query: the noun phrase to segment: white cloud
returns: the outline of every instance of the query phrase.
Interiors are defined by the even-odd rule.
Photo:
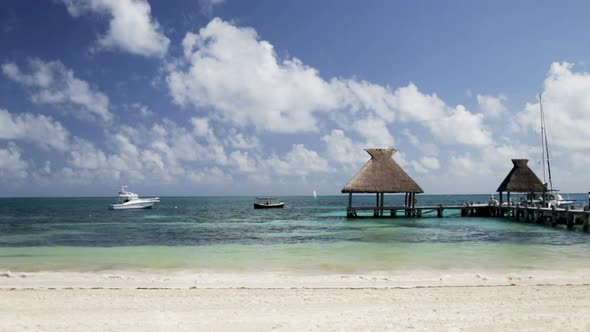
[[[330,112],[334,121],[345,129],[354,123],[353,128],[366,138],[368,144],[389,145],[396,144],[386,125],[399,121],[403,123],[416,123],[428,129],[434,137],[444,143],[475,146],[481,146],[491,143],[490,133],[483,125],[481,116],[470,112],[462,106],[450,107],[435,94],[424,94],[412,83],[394,90],[388,87],[357,80],[336,78],[324,80],[316,69],[307,66],[295,58],[280,59],[269,42],[260,39],[254,29],[237,27],[216,17],[197,33],[187,33],[183,41],[184,59],[169,66],[168,86],[174,101],[180,105],[214,109],[211,118],[239,126],[254,126],[260,130],[281,133],[319,131],[320,113]],[[450,126],[441,131],[440,126],[441,120]],[[358,121],[359,116],[365,120]]]
[[[241,149],[254,149],[259,148],[260,142],[258,138],[254,136],[246,136],[245,134],[237,132],[235,129],[231,128],[228,133],[226,140],[227,140],[226,144],[234,148]]]
[[[167,79],[171,93],[175,102],[180,105],[209,106],[214,108],[220,118],[240,126],[251,125],[273,132],[296,132],[317,130],[317,124],[313,112],[334,108],[338,103],[337,97],[332,90],[330,85],[319,77],[315,69],[305,66],[297,59],[278,60],[271,44],[265,41],[259,41],[256,33],[253,29],[236,27],[216,17],[197,34],[187,33],[183,41],[184,50],[188,67],[172,70]]]
[[[170,41],[164,34],[159,24],[151,15],[151,8],[148,2],[143,0],[91,0],[87,1],[71,0],[62,0],[72,16],[76,17],[90,11],[100,14],[108,14],[111,18],[108,31],[98,39],[98,46],[102,48],[109,49],[119,50],[148,57],[163,57],[167,52]]]
[[[321,172],[325,172],[329,170],[327,161],[320,156],[316,151],[306,149],[303,144],[294,144],[289,152],[285,156],[284,158],[279,158],[275,156],[265,160],[266,169],[271,172],[282,175],[297,176],[305,176],[311,173]]]
[[[472,157],[471,153],[467,152],[467,153],[460,155],[454,155],[450,157],[449,166],[452,169],[455,176],[461,176],[470,177],[474,175],[485,175],[489,174],[490,170],[488,166],[483,163],[478,162]]]
[[[0,108],[0,139],[9,140],[21,140],[33,143],[45,149],[55,149],[61,151],[67,150],[69,133],[59,122],[55,121],[50,117],[42,115],[36,115],[28,113],[14,114]]]
[[[427,142],[423,141],[415,135],[406,127],[402,132],[402,133],[409,141],[412,146],[422,152],[422,154],[435,156],[439,154],[439,150],[435,143]]]
[[[396,115],[396,96],[392,94],[389,88],[363,81],[347,80],[343,81],[339,81],[335,79],[332,83],[340,93],[344,103],[349,105],[354,113],[360,109],[368,109],[372,110],[381,118],[389,122],[395,121]]]
[[[204,168],[197,171],[188,171],[186,174],[189,180],[194,183],[203,184],[212,184],[227,183],[231,183],[233,178],[230,174],[228,174],[218,167],[212,167],[210,168]]]
[[[190,119],[193,126],[193,134],[194,134],[198,137],[206,137],[210,139],[213,139],[214,135],[212,129],[210,128],[209,119],[205,118],[200,118],[194,117]]]
[[[95,169],[110,168],[106,154],[102,150],[98,149],[91,143],[83,139],[76,139],[71,148],[67,162],[70,167],[86,169]]]
[[[395,147],[395,140],[389,131],[385,122],[385,121],[371,117],[368,118],[357,120],[354,122],[353,126],[360,136],[365,137],[365,145],[368,147]]]
[[[22,179],[26,178],[28,174],[27,171],[28,165],[25,161],[21,159],[21,155],[19,150],[15,144],[11,143],[8,147],[4,149],[0,149],[0,180],[5,181],[10,181]]]
[[[330,159],[330,160],[339,164],[348,165],[348,167],[353,167],[367,160],[361,151],[365,148],[360,142],[353,142],[350,138],[345,135],[344,131],[338,129],[334,129],[328,134],[322,137],[322,141],[325,142],[327,155]]]
[[[234,166],[236,168],[241,172],[247,173],[251,173],[256,172],[259,168],[257,165],[257,161],[250,157],[248,152],[237,151],[233,151],[229,157],[230,161],[230,165]]]
[[[468,111],[461,105],[449,111],[447,115],[437,121],[428,122],[428,126],[435,138],[442,142],[453,143],[458,143],[463,145],[480,147],[492,144],[491,132],[483,125],[483,114],[475,114]]]
[[[421,173],[423,174],[438,170],[440,168],[440,164],[438,158],[430,156],[425,156],[417,160],[413,160],[409,162],[409,165],[411,165],[417,173]]]
[[[507,109],[504,105],[503,102],[507,100],[506,96],[500,95],[496,97],[487,95],[483,95],[477,94],[477,101],[480,108],[486,116],[493,118],[497,118],[508,112]]]
[[[436,94],[430,95],[421,93],[415,84],[411,83],[406,86],[396,89],[393,93],[393,99],[392,103],[395,110],[399,112],[401,121],[406,122],[429,122],[436,121],[444,117],[445,117],[445,110],[449,107]]]
[[[22,72],[16,64],[12,63],[3,63],[2,70],[5,75],[12,80],[21,84],[31,90],[31,99],[34,103],[43,104],[53,104],[75,108],[86,117],[97,118],[104,121],[108,121],[112,120],[112,115],[109,111],[109,99],[104,93],[92,89],[86,81],[76,78],[73,71],[64,66],[61,62],[57,61],[44,62],[38,59],[33,59],[29,61],[31,72],[27,74]]]
[[[437,170],[440,168],[440,164],[438,158],[430,156],[425,156],[420,159],[421,164],[425,167],[432,170]]]
[[[423,174],[428,172],[428,169],[421,164],[420,162],[414,160],[409,163],[414,169],[417,173],[421,173]]]
[[[483,123],[483,116],[480,114],[475,114],[467,110],[464,106],[460,105],[453,108],[449,106],[435,94],[430,95],[421,93],[414,84],[411,83],[407,86],[396,89],[393,95],[393,104],[395,109],[400,115],[401,122],[417,123],[429,129],[430,133],[440,142],[450,144],[457,144],[471,146],[484,146],[491,143],[491,135],[490,131],[486,129]]]
[[[564,149],[572,151],[589,152],[590,132],[587,127],[590,122],[590,79],[590,74],[586,72],[574,72],[572,63],[563,62],[559,63],[555,62],[551,66],[544,83],[543,104],[549,139],[550,144],[559,149]],[[524,128],[533,129],[538,133],[540,132],[540,116],[538,100],[536,103],[527,103],[524,111],[518,114],[517,120]]]
[[[220,165],[226,164],[227,160],[224,146],[219,142],[208,125],[206,119],[198,118],[194,118],[190,121],[193,126],[192,130],[181,127],[172,122],[166,122],[154,125],[151,130],[151,140],[149,143],[150,148],[157,152],[163,153],[167,158],[175,163],[182,162],[215,162]]]

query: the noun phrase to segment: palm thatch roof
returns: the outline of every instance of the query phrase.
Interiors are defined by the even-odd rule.
[[[514,165],[512,169],[501,184],[497,190],[499,192],[518,192],[523,193],[538,192],[542,192],[546,191],[544,184],[528,166],[528,159],[511,159]]]
[[[391,157],[398,150],[392,149],[365,149],[372,157],[364,166],[342,189],[342,193],[423,193],[422,189]]]

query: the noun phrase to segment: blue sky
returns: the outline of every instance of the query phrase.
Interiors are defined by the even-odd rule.
[[[584,1],[497,1],[484,3],[471,1],[236,1],[228,0],[172,1],[106,0],[6,1],[0,7],[0,196],[41,196],[112,195],[122,183],[139,193],[163,195],[287,195],[310,194],[314,188],[321,194],[336,194],[368,159],[364,147],[393,147],[399,150],[393,157],[429,193],[492,193],[511,167],[510,158],[529,158],[531,166],[541,178],[539,135],[538,94],[543,94],[551,153],[554,185],[565,192],[584,192],[590,190],[587,166],[590,162],[590,76],[587,72],[589,48],[587,37],[590,25],[584,15],[590,6]]]

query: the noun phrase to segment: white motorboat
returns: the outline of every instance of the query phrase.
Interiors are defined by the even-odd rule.
[[[109,209],[113,210],[134,209],[143,209],[150,208],[156,203],[160,203],[159,197],[151,198],[139,198],[137,194],[127,191],[127,186],[122,186],[121,190],[118,194],[119,199],[117,203],[109,205]]]
[[[549,192],[547,192],[545,197],[546,197],[545,201],[547,202],[547,207],[552,207],[554,206],[558,208],[564,208],[567,206],[573,207],[574,201],[566,199],[563,198],[560,194],[555,191],[557,190],[553,190]]]

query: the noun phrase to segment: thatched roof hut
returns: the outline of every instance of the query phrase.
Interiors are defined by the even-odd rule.
[[[496,191],[500,192],[535,193],[541,193],[546,191],[544,184],[528,166],[528,159],[511,159],[514,165],[512,169],[500,185]]]
[[[342,193],[349,193],[348,216],[354,216],[355,214],[352,204],[352,193],[376,193],[376,201],[375,216],[383,215],[385,193],[406,193],[404,206],[409,207],[414,207],[416,203],[415,193],[423,193],[422,188],[392,159],[392,155],[398,150],[392,149],[365,149],[372,157],[363,167],[343,188]]]
[[[398,150],[392,149],[365,149],[372,157],[364,166],[342,189],[342,193],[423,193],[422,189],[391,157]]]
[[[500,185],[497,190],[500,196],[500,205],[503,201],[503,192],[507,192],[507,202],[510,203],[510,192],[523,193],[528,193],[532,199],[535,193],[544,193],[546,190],[545,186],[532,170],[527,165],[529,159],[512,159],[513,165],[514,165],[512,169]]]

